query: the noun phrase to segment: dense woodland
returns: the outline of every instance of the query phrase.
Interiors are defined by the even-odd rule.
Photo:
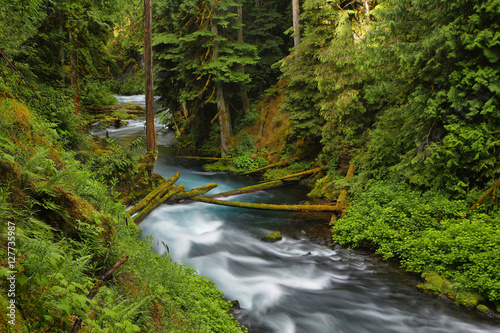
[[[316,168],[322,171],[307,180],[311,199],[343,206],[342,213],[331,220],[332,241],[343,246],[370,248],[384,259],[397,259],[403,269],[422,277],[422,288],[484,312],[500,312],[500,214],[497,196],[500,174],[500,0],[153,0],[153,55],[155,93],[164,109],[158,117],[175,131],[178,149],[202,156],[227,158],[205,168],[243,172],[273,164],[280,165],[262,174],[267,180]],[[134,202],[163,180],[148,175],[147,161],[133,152],[144,144],[140,140],[125,148],[89,135],[87,125],[97,119],[94,111],[117,102],[113,94],[139,94],[144,92],[144,51],[143,0],[36,0],[25,2],[0,0],[0,218],[5,239],[15,234],[16,261],[9,262],[9,242],[2,242],[1,273],[5,286],[14,266],[16,271],[16,326],[9,325],[7,316],[0,317],[0,331],[68,331],[79,316],[83,319],[81,331],[103,332],[126,331],[228,332],[245,330],[227,314],[230,307],[210,280],[200,277],[191,268],[173,263],[168,256],[156,256],[149,241],[141,242],[136,226],[126,223],[125,205]],[[87,294],[94,281],[128,254],[128,260],[112,283],[107,283],[88,305]],[[11,298],[2,287],[0,302],[5,310]]]

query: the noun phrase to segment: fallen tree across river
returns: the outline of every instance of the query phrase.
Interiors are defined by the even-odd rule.
[[[287,205],[265,204],[251,203],[243,202],[239,202],[220,200],[210,198],[206,197],[193,197],[191,200],[213,204],[236,207],[243,208],[257,209],[266,210],[289,211],[312,212],[341,212],[341,207],[336,206],[324,205]]]

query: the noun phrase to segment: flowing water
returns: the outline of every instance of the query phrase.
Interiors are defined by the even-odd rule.
[[[188,204],[162,205],[140,224],[144,236],[153,235],[159,253],[164,254],[168,250],[161,242],[165,243],[173,260],[192,266],[202,275],[212,279],[229,300],[238,300],[241,308],[234,313],[235,317],[253,332],[295,332],[299,333],[328,332],[378,332],[459,333],[500,332],[499,323],[473,311],[459,309],[444,301],[424,295],[416,289],[412,279],[391,265],[377,260],[371,253],[334,248],[319,244],[317,235],[328,227],[328,216],[320,215],[262,211],[210,205],[202,202]],[[178,182],[188,189],[213,182],[220,185],[209,193],[221,192],[251,184],[252,179],[220,173],[201,172],[197,165],[175,157],[172,146],[173,132],[157,125],[159,154],[155,171],[167,178],[180,170],[181,176]],[[228,200],[268,203],[296,203],[305,199],[306,190],[291,186],[284,188],[233,197]],[[120,144],[127,144],[139,136],[145,137],[144,121],[137,120],[119,129],[109,129],[109,136]],[[277,230],[281,231],[285,237],[277,243],[265,243],[260,240],[265,234]],[[140,104],[143,96],[131,97],[133,102]],[[94,133],[104,136],[104,129],[95,128]]]

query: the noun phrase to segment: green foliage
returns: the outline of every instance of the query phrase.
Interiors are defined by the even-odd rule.
[[[244,41],[252,45],[256,46],[259,59],[256,63],[245,66],[245,72],[249,74],[251,78],[251,82],[247,85],[250,97],[256,98],[264,95],[267,88],[275,84],[279,78],[280,72],[279,68],[273,65],[283,58],[288,52],[290,45],[290,38],[284,34],[285,27],[290,26],[292,21],[289,1],[265,0],[261,0],[257,6],[254,1],[243,1],[243,5]]]
[[[156,91],[161,97],[159,102],[173,113],[175,120],[186,112],[191,116],[184,120],[183,124],[192,135],[196,135],[195,146],[199,147],[202,141],[206,141],[210,133],[210,126],[207,126],[217,113],[214,96],[216,85],[222,83],[225,91],[235,91],[239,84],[248,83],[251,77],[244,72],[244,66],[254,64],[257,59],[255,46],[237,41],[236,36],[239,25],[236,14],[236,8],[239,4],[232,0],[212,2],[207,0],[189,1],[178,0],[176,1],[157,1],[154,6],[154,16],[166,19],[155,20],[153,47],[156,67]],[[226,92],[227,100],[238,100],[240,96]],[[218,57],[213,56],[217,48]]]
[[[396,257],[401,259],[401,265],[411,272],[435,272],[453,283],[455,290],[474,292],[491,301],[500,299],[500,285],[497,272],[500,268],[499,254],[500,242],[500,232],[498,224],[498,211],[491,216],[480,213],[465,218],[465,213],[468,207],[463,200],[450,200],[444,194],[434,190],[422,192],[414,189],[404,183],[396,183],[371,181],[353,204],[347,211],[345,218],[336,221],[332,229],[333,239],[342,245],[374,247],[385,259]]]
[[[158,332],[158,327],[169,332],[236,332],[245,331],[228,313],[231,303],[224,300],[212,281],[198,275],[192,268],[174,263],[168,255],[162,256],[155,254],[150,240],[141,241],[139,231],[135,225],[127,225],[125,219],[125,207],[115,202],[116,192],[106,185],[98,171],[107,174],[125,172],[118,160],[129,159],[127,155],[141,145],[138,141],[106,158],[108,166],[92,170],[96,162],[82,157],[91,154],[80,152],[79,161],[75,159],[76,153],[66,151],[56,145],[57,133],[20,103],[10,100],[0,100],[0,109],[4,117],[0,118],[0,166],[3,176],[0,180],[0,219],[15,225],[16,241],[16,303],[19,316],[16,324],[25,331],[69,331],[78,315],[83,318],[83,329],[95,332]],[[108,280],[91,302],[86,297],[97,279],[126,254],[131,258],[114,275],[114,283]],[[7,223],[3,223],[0,232],[5,237]],[[0,249],[3,258],[7,258],[5,246]],[[1,268],[0,277],[11,273]]]
[[[498,151],[499,121],[498,117],[499,93],[496,83],[499,79],[498,57],[491,55],[500,52],[498,43],[490,41],[498,39],[498,23],[500,16],[494,1],[470,1],[448,2],[399,0],[389,2],[374,12],[379,21],[373,24],[373,36],[367,41],[371,55],[369,63],[376,79],[367,92],[370,102],[384,108],[374,131],[370,133],[366,154],[363,158],[363,168],[376,175],[389,171],[405,177],[415,184],[445,188],[452,193],[462,195],[473,186],[483,186],[500,175],[496,158]]]
[[[134,273],[140,282],[148,286],[148,292],[154,294],[157,299],[169,304],[170,309],[187,309],[183,312],[172,313],[172,318],[182,322],[182,327],[176,327],[174,323],[165,322],[165,330],[176,332],[240,332],[245,329],[238,327],[237,323],[231,320],[231,316],[227,314],[230,308],[230,302],[223,300],[221,291],[216,290],[212,280],[199,276],[193,268],[173,262],[169,255],[156,255],[150,238],[137,242],[140,233],[135,226],[128,226],[123,223],[117,226],[117,236],[120,240],[122,249],[130,255],[130,262],[134,269]]]

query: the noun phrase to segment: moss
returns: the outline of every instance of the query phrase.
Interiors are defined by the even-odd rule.
[[[459,291],[452,282],[448,280],[445,277],[433,272],[429,273],[423,273],[422,276],[425,280],[425,283],[417,285],[418,287],[424,290],[428,294],[447,298],[453,301],[456,305],[463,306],[470,308],[476,307],[478,302],[482,299],[480,295],[468,292]]]
[[[480,305],[477,305],[476,309],[481,312],[486,313],[491,310],[486,306],[482,304],[478,304]]]
[[[276,242],[282,239],[282,235],[281,232],[277,231],[275,231],[268,234],[262,238],[262,241],[269,242]]]

